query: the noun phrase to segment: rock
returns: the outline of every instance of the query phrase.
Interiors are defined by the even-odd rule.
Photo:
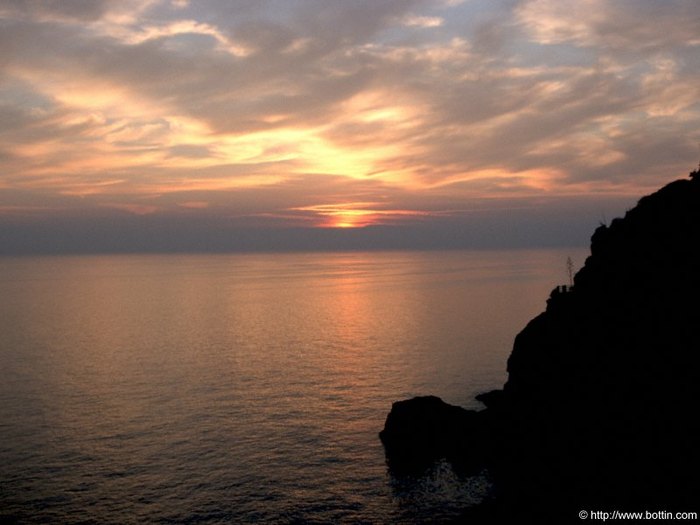
[[[494,390],[486,392],[477,395],[474,398],[484,404],[488,408],[493,409],[497,409],[503,405],[504,395],[503,390]]]
[[[545,523],[577,521],[578,512],[604,509],[696,511],[699,485],[697,404],[700,394],[700,176],[695,171],[689,180],[677,180],[642,200],[623,217],[597,229],[592,238],[591,255],[575,277],[573,289],[557,287],[548,300],[546,310],[530,322],[516,338],[508,364],[508,379],[503,390],[479,395],[487,409],[469,414],[438,400],[396,403],[397,423],[387,417],[388,434],[382,438],[389,458],[391,450],[427,458],[441,456],[471,461],[467,450],[479,449],[495,481],[496,499],[483,509],[472,510],[469,516],[498,516],[500,520],[524,519]]]
[[[391,411],[387,417],[384,428],[379,435],[384,445],[388,463],[393,470],[399,472],[414,472],[423,470],[438,459],[445,458],[451,461],[463,470],[476,470],[484,464],[485,451],[467,454],[466,451],[477,451],[482,448],[484,426],[479,413],[446,403],[436,396],[426,396],[393,403]]]
[[[697,447],[690,436],[697,435],[697,421],[687,415],[697,411],[699,377],[700,325],[697,299],[700,293],[700,179],[676,181],[640,201],[626,216],[596,230],[593,236],[591,255],[576,276],[573,289],[554,301],[517,336],[508,364],[509,377],[504,389],[504,426],[512,436],[503,442],[494,468],[503,499],[534,510],[545,505],[557,512],[573,512],[577,508],[610,506],[684,508],[695,501],[698,488]]]

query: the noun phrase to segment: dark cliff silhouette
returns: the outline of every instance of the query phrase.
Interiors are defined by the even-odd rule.
[[[624,216],[598,228],[592,237],[591,254],[575,277],[573,286],[555,288],[548,301],[546,311],[534,318],[517,336],[508,363],[508,379],[503,389],[478,396],[487,408],[478,412],[452,407],[435,397],[419,398],[394,404],[381,435],[391,470],[413,469],[439,457],[446,457],[466,473],[488,467],[495,483],[493,500],[465,514],[464,522],[482,522],[525,517],[540,523],[579,521],[579,510],[698,511],[698,425],[700,324],[700,171],[693,171],[689,180],[679,180],[644,198]]]

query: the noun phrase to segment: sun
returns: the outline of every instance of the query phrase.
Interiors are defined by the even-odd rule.
[[[345,210],[335,215],[331,216],[331,220],[328,222],[330,227],[347,229],[352,228],[359,228],[367,226],[373,223],[374,219],[371,212],[366,212],[363,210]]]
[[[322,204],[293,208],[289,210],[311,214],[311,218],[315,223],[315,227],[322,228],[332,228],[349,229],[395,223],[399,221],[415,219],[431,215],[429,212],[417,210],[395,209],[382,209],[381,204],[373,202],[349,202],[345,203]]]

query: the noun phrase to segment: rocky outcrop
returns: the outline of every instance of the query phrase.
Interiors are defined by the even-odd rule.
[[[388,462],[393,471],[404,473],[414,473],[422,471],[437,459],[446,458],[465,471],[476,472],[485,465],[485,454],[465,455],[464,451],[468,441],[470,447],[483,451],[487,442],[484,432],[487,427],[482,420],[484,414],[448,404],[435,396],[426,396],[393,403],[391,411],[387,417],[384,429],[379,434],[385,449]]]
[[[488,511],[503,516],[536,518],[538,522],[576,521],[579,510],[626,509],[697,510],[698,481],[698,423],[700,328],[700,176],[694,171],[690,180],[679,180],[644,198],[624,216],[598,228],[592,238],[591,255],[575,277],[573,288],[555,289],[544,312],[530,322],[516,338],[508,364],[508,379],[502,391],[491,392],[481,398],[488,408],[470,416],[473,425],[460,426],[442,422],[439,427],[452,435],[433,439],[457,444],[450,456],[467,463],[475,442],[488,444],[476,454],[485,458],[496,484],[496,502]],[[386,447],[390,459],[392,447]]]

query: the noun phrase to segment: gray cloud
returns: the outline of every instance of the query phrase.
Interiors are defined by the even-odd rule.
[[[613,2],[602,0],[589,0],[585,2],[576,2],[569,0],[529,0],[521,3],[517,11],[520,21],[532,31],[537,38],[545,43],[571,42],[579,45],[618,52],[643,54],[662,51],[676,51],[678,47],[697,46],[699,42],[700,20],[697,3],[693,0],[625,0]]]
[[[347,202],[372,203],[373,209],[430,212],[435,221],[482,200],[613,194],[629,198],[683,173],[697,162],[700,124],[700,8],[695,1],[502,1],[473,0],[459,6],[440,1],[198,1],[179,7],[170,2],[39,2],[14,0],[0,7],[0,183],[5,209],[124,210],[136,213],[233,217],[252,225],[304,224],[314,213],[294,209]],[[406,20],[439,20],[445,23],[411,24]]]
[[[107,12],[110,0],[4,0],[0,10],[0,14],[5,13],[10,16],[28,17],[62,21],[62,20],[93,21],[98,19]]]

